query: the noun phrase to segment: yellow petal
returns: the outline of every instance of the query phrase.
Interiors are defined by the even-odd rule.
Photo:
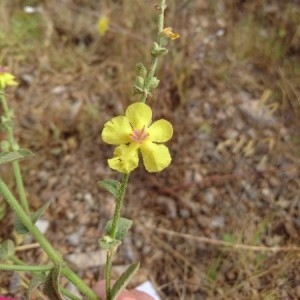
[[[173,128],[171,124],[171,123],[166,120],[162,119],[161,119],[157,121],[156,121],[149,127],[147,131],[149,135],[149,139],[154,142],[158,142],[160,143],[165,142],[171,139],[173,134]]]
[[[139,160],[138,155],[138,148],[133,142],[132,144],[126,145],[121,145],[117,147],[116,148],[114,152],[114,156],[112,159],[108,159],[108,164],[111,169],[116,170],[122,173],[129,173],[135,169],[138,165]]]
[[[101,135],[104,142],[115,145],[125,144],[130,142],[130,136],[129,136],[132,131],[132,129],[129,122],[127,118],[123,116],[119,116],[114,118],[113,118],[105,124]]]
[[[104,36],[108,29],[109,24],[109,20],[107,16],[103,16],[99,19],[98,24],[98,26],[97,26],[99,34],[101,35],[99,36]]]
[[[8,73],[1,73],[0,71],[0,89],[4,89],[5,87],[10,85],[13,86],[11,85],[15,85],[19,84],[15,81],[15,77],[12,74]]]
[[[143,160],[145,167],[148,172],[157,172],[161,171],[168,166],[171,162],[171,157],[168,148],[164,145],[152,143],[151,141],[147,141],[142,144],[141,149]]]
[[[144,126],[148,127],[150,125],[152,117],[152,112],[151,108],[147,105],[141,102],[140,102],[129,105],[126,111],[125,115],[128,119],[132,125],[133,129],[141,130]]]

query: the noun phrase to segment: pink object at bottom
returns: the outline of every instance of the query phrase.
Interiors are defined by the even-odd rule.
[[[0,296],[0,300],[18,300],[16,298],[4,297]]]

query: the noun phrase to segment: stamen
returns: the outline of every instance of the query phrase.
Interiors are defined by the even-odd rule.
[[[145,127],[144,125],[143,128],[140,130],[138,130],[134,129],[130,135],[131,139],[139,144],[143,144],[141,143],[150,135],[146,132]]]
[[[7,73],[8,72],[8,68],[6,67],[0,66],[0,73]]]

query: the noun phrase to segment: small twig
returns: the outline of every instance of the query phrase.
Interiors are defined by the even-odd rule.
[[[293,251],[300,252],[300,247],[294,246],[281,247],[279,246],[270,247],[264,246],[258,246],[236,243],[234,243],[223,241],[212,239],[206,237],[202,237],[196,236],[190,234],[180,233],[166,229],[162,228],[157,228],[155,227],[145,226],[149,229],[151,229],[160,233],[178,237],[196,241],[208,244],[215,246],[226,247],[230,247],[231,249],[238,250],[247,250],[257,252],[275,252],[273,253],[282,252],[289,252]]]
[[[37,248],[41,248],[40,247],[39,243],[31,243],[33,244],[24,245],[15,247],[15,251],[23,251]]]

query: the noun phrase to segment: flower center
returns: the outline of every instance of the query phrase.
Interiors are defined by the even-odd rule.
[[[144,127],[140,130],[134,129],[130,135],[131,139],[134,141],[139,144],[142,144],[143,142],[149,135],[146,131],[145,126],[142,126]]]

